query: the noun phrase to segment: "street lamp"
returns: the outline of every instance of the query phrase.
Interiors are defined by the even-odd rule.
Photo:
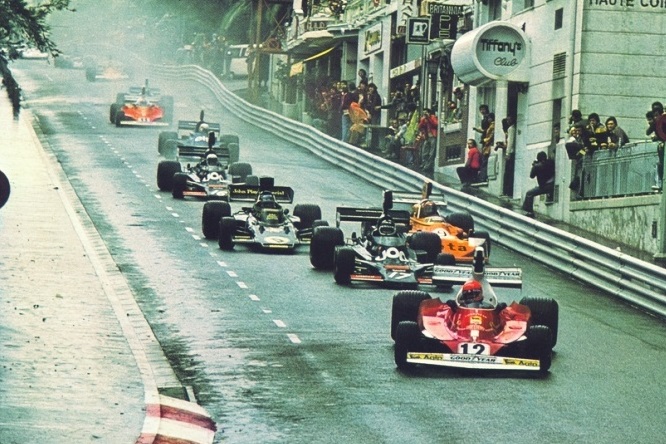
[[[439,58],[436,58],[432,57],[434,58],[429,58],[426,62],[426,68],[428,73],[431,77],[435,77],[437,75],[439,68]]]

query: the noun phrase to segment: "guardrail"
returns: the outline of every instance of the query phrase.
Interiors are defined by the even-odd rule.
[[[466,211],[472,214],[479,229],[489,232],[493,241],[556,269],[560,272],[598,288],[650,313],[666,318],[666,270],[628,255],[532,219],[451,188],[435,183],[434,188],[446,194],[449,211]],[[154,69],[159,74],[174,79],[195,81],[209,88],[222,105],[249,123],[256,122],[262,129],[305,149],[330,162],[383,188],[417,193],[427,177],[326,135],[307,125],[245,102],[227,89],[212,73],[197,66],[159,66]]]

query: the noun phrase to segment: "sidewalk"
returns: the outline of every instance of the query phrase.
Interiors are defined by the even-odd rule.
[[[212,443],[216,425],[203,408],[185,398],[192,398],[191,391],[180,385],[130,290],[56,160],[47,148],[43,148],[31,125],[32,115],[24,109],[18,122],[14,120],[4,91],[0,91],[0,167],[9,178],[11,189],[9,200],[0,211],[0,384],[0,442],[4,443],[160,443],[171,442]]]

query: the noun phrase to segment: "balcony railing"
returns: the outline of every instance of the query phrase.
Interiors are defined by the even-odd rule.
[[[583,188],[581,198],[586,199],[621,197],[654,193],[653,187],[656,183],[657,153],[657,142],[642,141],[625,145],[621,148],[614,150],[597,150],[591,158],[585,158],[583,162]]]

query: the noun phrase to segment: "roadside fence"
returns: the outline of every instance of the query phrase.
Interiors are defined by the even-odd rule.
[[[440,184],[434,183],[434,188],[446,195],[448,211],[468,211],[474,218],[477,229],[487,231],[494,242],[551,267],[562,273],[609,293],[649,313],[666,318],[666,269],[657,266],[543,223]],[[427,178],[421,174],[333,138],[310,126],[248,103],[232,93],[210,72],[194,65],[180,66],[160,65],[154,67],[155,72],[170,79],[185,80],[196,82],[209,88],[224,108],[249,123],[256,122],[257,126],[310,152],[382,188],[406,192],[418,192]]]

